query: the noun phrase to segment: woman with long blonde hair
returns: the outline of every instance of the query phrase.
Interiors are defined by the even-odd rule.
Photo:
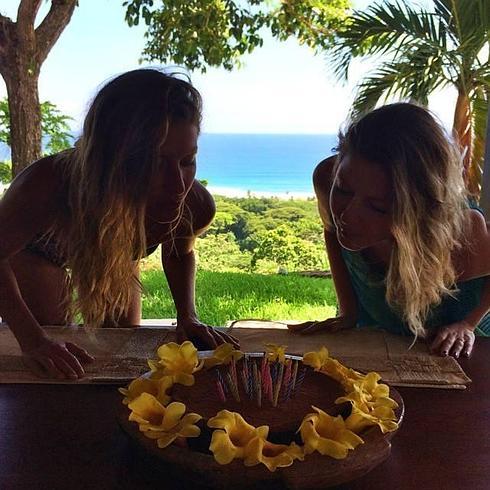
[[[15,335],[29,364],[49,376],[77,378],[84,375],[83,364],[92,360],[90,354],[71,343],[63,344],[49,338],[41,326],[67,324],[79,313],[89,327],[139,325],[141,313],[141,288],[138,271],[139,260],[151,253],[162,243],[162,263],[177,310],[177,332],[179,340],[190,338],[212,348],[223,341],[235,341],[198,321],[194,300],[195,266],[193,247],[195,239],[210,224],[215,212],[214,201],[206,189],[195,179],[197,143],[201,118],[201,96],[189,82],[155,69],[140,69],[125,73],[108,82],[96,95],[85,118],[83,131],[74,148],[57,155],[44,158],[32,164],[17,176],[0,202],[0,315]]]
[[[428,110],[409,103],[396,103],[376,109],[350,125],[345,134],[340,136],[338,154],[321,162],[315,170],[313,179],[324,229],[326,247],[339,305],[339,314],[336,318],[290,326],[292,331],[304,333],[361,326],[377,326],[392,332],[428,338],[433,352],[443,355],[470,356],[476,333],[490,336],[490,237],[487,225],[481,211],[471,208],[464,186],[461,159],[456,147]]]

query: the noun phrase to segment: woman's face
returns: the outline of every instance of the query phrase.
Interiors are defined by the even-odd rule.
[[[336,229],[338,239],[341,245],[348,250],[359,251],[371,247],[391,238],[393,191],[390,178],[386,171],[378,164],[367,160],[354,154],[347,154],[342,159],[333,180],[330,197],[330,207]]]
[[[174,122],[169,127],[166,138],[160,149],[161,164],[157,173],[152,180],[150,194],[156,196],[159,202],[165,201],[169,203],[179,204],[183,201],[193,184],[196,172],[196,157],[197,149],[198,129],[195,125],[185,122]]]

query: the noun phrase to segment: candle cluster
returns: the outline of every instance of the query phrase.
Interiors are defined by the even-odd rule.
[[[232,398],[237,402],[241,402],[240,395],[240,386],[248,398],[256,401],[257,406],[262,407],[263,403],[267,402],[275,408],[280,403],[284,403],[296,394],[303,383],[307,370],[298,359],[287,357],[270,361],[266,352],[261,355],[246,355],[238,362],[233,358],[229,364],[219,367],[215,367],[216,377],[215,383],[217,394],[222,403],[226,402],[228,398]]]

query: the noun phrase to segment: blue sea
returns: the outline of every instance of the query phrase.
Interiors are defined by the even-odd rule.
[[[199,149],[197,161],[197,177],[208,181],[209,188],[212,193],[237,196],[245,195],[249,192],[256,195],[276,195],[282,197],[305,197],[313,195],[312,180],[312,173],[317,163],[333,153],[332,149],[337,143],[336,135],[328,134],[321,135],[287,134],[229,134],[205,133],[199,137]],[[0,160],[9,156],[4,145],[0,150]]]
[[[332,154],[337,141],[336,135],[244,134],[202,134],[199,140],[199,149],[197,163],[197,178],[207,180],[211,192],[232,195],[241,195],[249,192],[260,195],[299,196],[313,195],[312,172],[318,162]]]

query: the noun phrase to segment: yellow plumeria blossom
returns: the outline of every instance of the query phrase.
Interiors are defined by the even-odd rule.
[[[174,383],[178,383],[187,386],[191,386],[195,383],[193,373],[201,369],[204,363],[199,361],[198,352],[195,346],[190,341],[186,341],[181,344],[170,342],[159,347],[158,351],[159,361],[147,361],[152,371],[151,378],[158,378],[164,376],[172,376]]]
[[[236,362],[243,357],[243,353],[235,348],[232,344],[228,343],[223,343],[215,349],[212,356],[204,360],[204,364],[205,368],[209,368],[213,367],[217,365],[225,365],[230,363],[233,358]]]
[[[171,388],[173,384],[173,380],[172,376],[164,376],[160,378],[153,379],[141,376],[132,381],[127,388],[119,388],[119,392],[126,396],[125,397],[122,403],[126,405],[133,400],[139,397],[143,393],[148,393],[154,396],[158,401],[164,405],[166,405],[171,401],[171,397],[167,394],[167,390]]]
[[[285,363],[286,354],[286,350],[287,346],[283,345],[278,345],[271,343],[265,343],[264,345],[266,349],[267,359],[269,362],[273,362],[278,361],[283,364]]]
[[[256,437],[247,445],[246,456],[244,462],[245,466],[253,466],[262,462],[272,473],[279,467],[286,467],[292,465],[295,459],[304,460],[304,453],[302,448],[293,442],[289,445],[276,444],[272,443],[261,437]]]
[[[329,354],[327,349],[323,346],[319,351],[315,352],[309,352],[304,354],[303,359],[303,364],[310,366],[317,371],[320,371],[329,359]]]
[[[378,425],[383,433],[393,431],[398,428],[397,419],[393,410],[399,406],[393,399],[389,398],[389,386],[379,383],[380,375],[374,372],[370,372],[361,380],[353,381],[353,391],[344,396],[337,399],[336,403],[350,402],[352,405],[352,411],[350,416],[346,420],[347,426],[352,430],[358,432],[371,425]]]
[[[146,437],[157,440],[158,447],[162,448],[166,447],[179,437],[198,437],[200,434],[200,429],[194,424],[203,418],[199,415],[194,413],[185,414],[186,407],[183,403],[177,402],[172,402],[166,408],[152,395],[148,393],[142,393],[139,397],[129,403],[128,407],[131,411],[129,418],[130,421],[136,421],[139,425],[139,429]]]
[[[345,421],[346,425],[351,431],[359,432],[370,426],[378,425],[383,434],[397,429],[398,425],[396,421],[396,417],[394,414],[393,409],[385,406],[379,406],[368,412],[360,410],[357,405],[353,405],[351,414]]]
[[[229,463],[236,458],[245,459],[248,454],[248,448],[255,438],[266,439],[269,430],[269,426],[261,426],[256,428],[246,422],[240,414],[226,410],[221,410],[216,416],[208,420],[207,424],[210,428],[219,429],[213,431],[211,442],[209,449],[213,452],[215,460],[220,464],[224,465]]]
[[[331,377],[342,384],[346,388],[351,389],[352,383],[354,381],[365,379],[363,375],[343,365],[337,360],[330,357],[327,349],[323,346],[319,351],[306,353],[303,358],[303,363],[306,365],[311,366],[314,370],[319,371]]]
[[[317,413],[310,413],[304,418],[299,430],[304,443],[304,450],[306,455],[316,451],[323,455],[331,456],[336,459],[343,459],[348,455],[348,451],[353,449],[364,442],[360,437],[347,427],[344,420],[341,415],[334,417],[319,409],[320,408],[312,407]]]
[[[381,378],[379,374],[375,372],[370,372],[361,379],[355,380],[352,381],[352,391],[343,397],[339,398],[336,402],[340,403],[348,401],[359,406],[359,408],[366,412],[379,406],[385,406],[394,409],[398,407],[397,402],[389,397],[389,387],[382,383],[378,383]]]

